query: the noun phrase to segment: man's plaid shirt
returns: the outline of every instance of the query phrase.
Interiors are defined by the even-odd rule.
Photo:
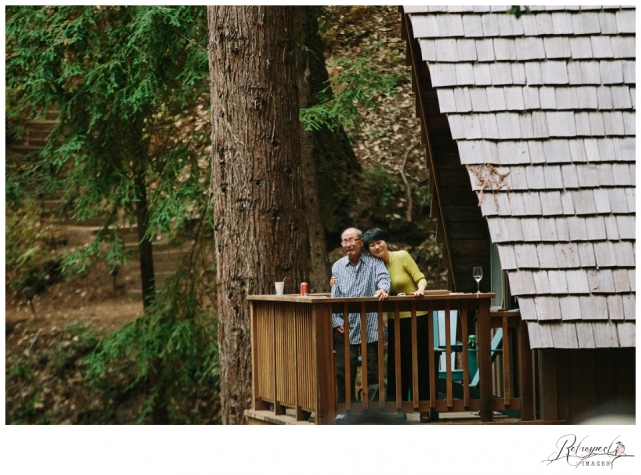
[[[347,255],[335,262],[332,268],[332,275],[337,277],[337,281],[331,289],[331,297],[372,297],[378,289],[383,288],[389,293],[391,285],[390,276],[382,260],[364,252],[360,257],[358,265],[352,265]],[[361,326],[360,313],[349,313],[349,339],[351,344],[361,344]],[[367,334],[367,343],[378,341],[378,326],[377,313],[371,312],[366,314]],[[343,313],[332,314],[333,327],[344,326]]]

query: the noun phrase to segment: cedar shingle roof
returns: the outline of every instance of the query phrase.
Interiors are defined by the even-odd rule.
[[[493,241],[497,243],[502,267],[507,270],[512,294],[518,296],[522,317],[528,324],[532,348],[590,348],[635,346],[635,8],[622,6],[536,6],[518,19],[506,13],[507,7],[481,6],[411,6],[404,6],[437,94],[440,110],[447,115],[452,137],[457,142],[461,163],[466,166]]]

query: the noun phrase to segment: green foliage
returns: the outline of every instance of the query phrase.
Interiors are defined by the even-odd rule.
[[[7,286],[13,291],[20,291],[26,286],[31,286],[35,292],[40,292],[46,287],[58,281],[61,277],[61,270],[60,266],[63,256],[60,250],[66,243],[58,226],[40,217],[40,206],[35,202],[27,198],[19,208],[7,207],[5,215],[5,271]]]
[[[107,262],[114,264],[124,264],[128,261],[129,256],[126,252],[124,242],[117,228],[111,226],[110,224],[114,219],[114,215],[107,218],[105,225],[98,230],[97,236],[92,242],[73,250],[65,255],[61,262],[60,267],[63,274],[68,273],[70,269],[78,273],[82,273],[99,257],[106,256]],[[103,252],[103,242],[107,242],[107,250]]]
[[[206,123],[206,113],[196,107],[207,100],[208,86],[207,28],[205,7],[129,6],[16,6],[7,8],[6,35],[6,69],[7,115],[9,123],[45,117],[46,110],[59,110],[59,119],[42,152],[25,160],[7,157],[7,199],[17,201],[29,193],[43,194],[61,190],[73,217],[80,220],[105,215],[104,228],[121,226],[136,217],[136,204],[146,197],[149,213],[145,238],[150,239],[158,229],[169,230],[171,221],[177,227],[194,211],[204,206],[208,170],[197,164],[208,137],[207,130],[194,131],[176,122],[176,117],[196,116]],[[114,232],[99,232],[94,245],[80,250],[64,264],[67,269],[78,260],[77,270],[83,270],[90,258],[101,255],[101,242],[109,243],[108,259],[112,264],[123,263],[123,254]]]
[[[133,362],[136,375],[126,390],[154,377],[158,370],[156,386],[148,394],[144,411],[140,415],[139,421],[143,422],[155,404],[166,405],[172,422],[181,422],[176,406],[185,393],[193,392],[197,394],[204,387],[219,387],[219,373],[216,319],[211,310],[204,307],[199,277],[183,267],[161,288],[152,305],[141,318],[116,330],[100,340],[95,349],[85,360],[87,378],[98,384],[109,369],[124,362]]]
[[[387,207],[394,199],[393,190],[393,186],[389,179],[381,168],[376,169],[376,173],[381,176],[382,186],[381,191],[382,195],[380,200],[379,205],[383,207]]]
[[[97,258],[105,258],[113,265],[123,263],[127,258],[119,229],[135,222],[144,227],[146,240],[152,240],[158,231],[176,230],[205,213],[209,175],[206,147],[210,141],[208,126],[208,71],[206,6],[15,6],[7,8],[6,35],[6,90],[8,123],[19,124],[46,116],[46,111],[59,111],[58,120],[43,151],[25,158],[7,157],[7,182],[13,184],[6,195],[14,206],[29,195],[62,191],[70,213],[77,221],[99,216],[105,218],[93,242],[64,257],[61,268],[81,272]],[[166,405],[171,412],[181,392],[217,382],[217,348],[215,344],[215,320],[197,297],[197,280],[185,270],[171,278],[139,319],[104,338],[87,359],[88,374],[97,381],[106,373],[109,364],[135,362],[136,377],[129,388],[143,381],[155,380],[147,402],[149,411],[154,404]],[[62,374],[76,355],[67,346],[60,348],[53,368]],[[12,135],[18,137],[20,130],[17,124]],[[23,254],[22,260],[30,259],[31,254]],[[159,371],[155,378],[150,378],[152,371]]]
[[[22,403],[15,416],[15,421],[13,421],[14,424],[18,424],[29,423],[33,416],[42,411],[38,409],[40,403],[42,403],[42,398],[38,392],[34,392],[23,399]],[[43,425],[47,423],[47,421],[42,421]]]
[[[523,6],[513,5],[507,10],[507,14],[509,14],[514,15],[518,20],[522,14],[530,14],[531,12],[529,6]]]
[[[74,360],[74,353],[73,348],[71,348],[68,341],[64,341],[59,343],[54,354],[54,356],[51,362],[54,373],[56,376],[61,377],[63,373],[72,367]]]
[[[18,378],[24,381],[32,380],[33,374],[33,370],[32,366],[28,360],[23,357],[18,357],[14,362],[8,369],[7,372],[8,377],[13,377]]]
[[[331,77],[328,86],[320,92],[317,104],[300,110],[300,119],[308,131],[317,130],[326,127],[334,132],[341,126],[349,133],[358,130],[364,110],[376,111],[379,99],[383,95],[394,96],[400,79],[396,74],[383,72],[374,61],[366,57],[353,59],[339,58],[333,71],[340,71]]]

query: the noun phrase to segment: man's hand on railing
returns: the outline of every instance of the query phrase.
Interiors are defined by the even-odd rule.
[[[383,300],[387,298],[388,296],[388,294],[386,290],[382,288],[378,290],[377,290],[374,295],[378,297],[379,300]]]

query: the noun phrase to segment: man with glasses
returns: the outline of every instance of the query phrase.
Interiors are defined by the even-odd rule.
[[[346,256],[336,261],[332,267],[332,274],[337,279],[331,290],[331,297],[367,297],[376,296],[381,300],[387,298],[391,286],[389,274],[383,261],[367,253],[363,253],[363,233],[355,228],[348,228],[342,234],[341,244]],[[366,313],[367,371],[368,393],[369,400],[376,400],[378,387],[378,320],[376,312]],[[343,313],[332,314],[335,353],[336,359],[336,378],[338,403],[344,403],[346,399],[345,372],[345,349],[344,340],[346,327]],[[360,313],[350,313],[348,327],[351,395],[354,399],[355,382],[358,357],[362,335]],[[341,419],[339,415],[337,422]]]

